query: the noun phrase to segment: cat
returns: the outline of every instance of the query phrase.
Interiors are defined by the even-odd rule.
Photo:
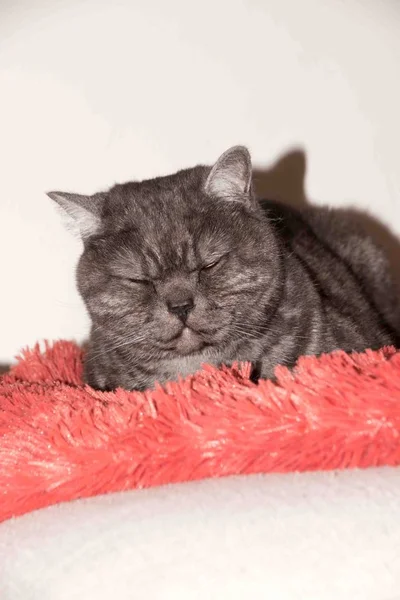
[[[262,379],[272,377],[277,364],[293,366],[300,355],[317,355],[339,349],[354,351],[398,344],[400,319],[396,291],[390,277],[386,256],[361,229],[347,222],[344,216],[330,209],[311,207],[299,211],[277,202],[256,199],[253,189],[251,156],[244,146],[236,146],[226,151],[212,167],[199,166],[154,179],[115,185],[108,191],[88,196],[59,192],[48,194],[60,207],[83,240],[83,251],[77,267],[77,285],[91,318],[92,327],[84,366],[84,380],[94,388],[108,391],[120,387],[130,390],[143,390],[197,371],[203,363],[230,365],[233,361],[251,361]]]

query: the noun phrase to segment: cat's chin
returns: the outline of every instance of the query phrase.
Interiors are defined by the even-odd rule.
[[[176,353],[182,356],[186,356],[191,354],[200,352],[207,344],[202,340],[198,334],[189,328],[185,327],[182,331],[181,335],[177,338],[174,349]]]

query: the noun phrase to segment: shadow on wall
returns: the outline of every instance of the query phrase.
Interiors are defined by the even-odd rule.
[[[310,205],[305,193],[305,180],[307,164],[305,152],[301,149],[293,149],[280,157],[273,166],[266,169],[254,169],[254,187],[258,197],[273,200],[281,201],[298,209],[304,208]],[[400,289],[400,241],[387,227],[374,217],[356,208],[351,207],[335,209],[340,212],[350,221],[356,222],[361,225],[366,231],[385,251],[388,257],[393,278]]]
[[[1,364],[0,362],[0,376],[4,374],[9,370],[10,366],[9,364]]]
[[[258,197],[273,200],[282,201],[296,208],[301,208],[307,206],[307,200],[305,192],[306,160],[306,156],[303,150],[299,149],[294,149],[279,157],[273,166],[263,170],[255,168],[253,172],[253,178],[255,190]]]

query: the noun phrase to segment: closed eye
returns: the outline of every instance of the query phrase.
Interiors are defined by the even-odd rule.
[[[130,283],[146,285],[150,285],[152,283],[150,280],[133,278],[126,278],[126,280],[130,282]]]
[[[139,285],[152,285],[152,281],[146,279],[136,278],[117,276],[117,278],[123,282],[136,284]]]
[[[205,264],[206,265],[203,265],[201,269],[202,271],[206,270],[210,270],[217,266],[220,262],[221,262],[222,258],[220,258]]]

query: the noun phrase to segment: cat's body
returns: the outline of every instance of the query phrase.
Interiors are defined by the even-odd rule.
[[[384,255],[365,234],[334,211],[312,207],[301,212],[275,202],[257,201],[252,193],[250,157],[244,148],[236,147],[224,154],[213,168],[199,167],[149,181],[115,186],[110,192],[86,198],[80,196],[57,193],[50,194],[79,226],[85,246],[78,268],[78,286],[88,308],[93,323],[85,366],[85,380],[98,389],[112,389],[119,386],[129,389],[143,389],[197,371],[202,363],[225,364],[243,360],[257,364],[261,377],[271,377],[276,364],[293,365],[299,355],[327,352],[338,349],[359,351],[398,343],[399,308]]]

